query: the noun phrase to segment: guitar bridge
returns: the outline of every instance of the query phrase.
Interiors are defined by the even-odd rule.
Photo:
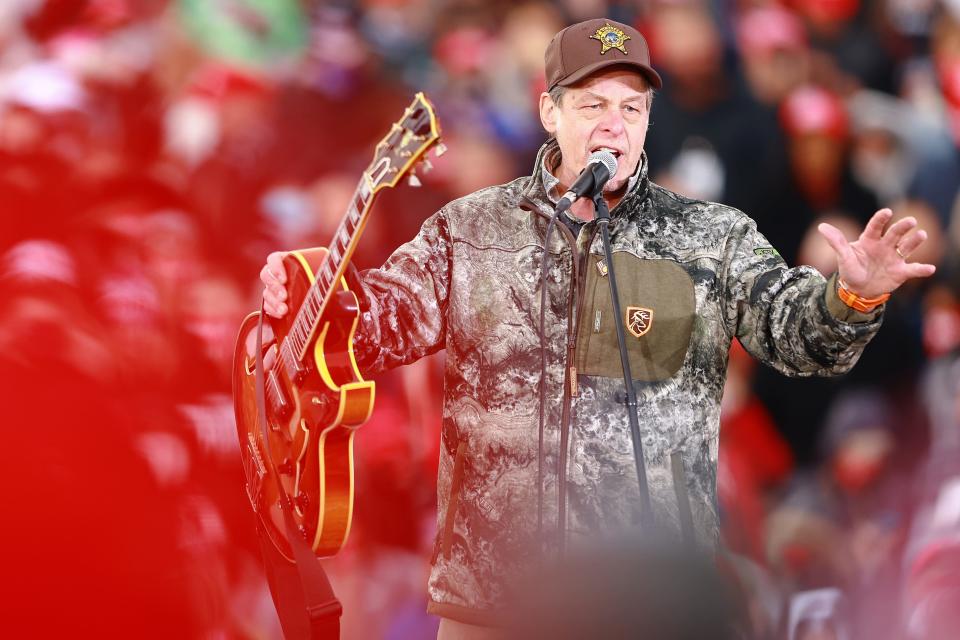
[[[255,513],[259,511],[258,504],[260,500],[263,486],[263,481],[266,474],[266,467],[257,446],[254,434],[248,433],[247,454],[244,458],[244,469],[246,480],[246,491],[252,507]]]

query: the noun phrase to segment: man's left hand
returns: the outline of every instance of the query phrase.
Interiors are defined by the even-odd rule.
[[[821,223],[817,228],[837,254],[839,275],[850,291],[864,298],[874,298],[893,291],[910,278],[930,277],[937,269],[933,264],[908,263],[907,258],[927,239],[927,232],[917,228],[917,220],[910,216],[897,221],[884,232],[884,228],[892,218],[893,212],[885,207],[874,214],[857,240],[850,244],[839,229],[827,223]]]

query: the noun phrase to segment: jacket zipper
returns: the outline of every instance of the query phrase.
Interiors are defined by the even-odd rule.
[[[570,395],[565,393],[563,410],[564,414],[561,423],[561,437],[558,467],[558,526],[559,548],[561,555],[565,553],[566,537],[566,515],[567,469],[572,400],[578,383],[575,364],[576,340],[582,321],[583,307],[583,300],[587,278],[580,276],[581,271],[586,268],[587,259],[598,229],[594,226],[582,257],[579,254],[579,249],[571,231],[564,225],[569,237],[573,238],[573,266],[575,289],[575,297],[568,311],[568,373],[571,377],[569,384]]]
[[[566,518],[567,452],[569,437],[569,426],[572,401],[578,383],[575,362],[576,336],[582,319],[582,297],[585,292],[585,278],[581,279],[579,274],[580,260],[576,239],[567,225],[561,222],[560,226],[565,234],[572,249],[572,264],[573,278],[571,290],[573,298],[568,306],[568,335],[563,392],[563,405],[561,419],[561,438],[558,462],[558,549],[561,559],[565,553],[566,537],[565,522]],[[526,206],[549,221],[552,215],[546,213],[528,196],[522,195],[519,203],[522,209]],[[586,268],[586,259],[598,232],[596,225],[592,231],[584,253],[584,268]],[[610,212],[612,227],[613,215],[630,196],[621,200]],[[574,327],[574,310],[577,310],[577,321]],[[545,241],[544,250],[549,251]]]

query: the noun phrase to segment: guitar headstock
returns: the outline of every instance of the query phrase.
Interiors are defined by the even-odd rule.
[[[423,162],[430,163],[423,157],[440,139],[440,128],[433,106],[422,92],[418,92],[400,120],[392,125],[390,132],[377,144],[373,160],[364,173],[372,192],[385,188],[394,187],[406,174],[410,173],[411,184],[417,187],[419,182],[413,172],[417,164]],[[437,155],[442,154],[445,149],[441,143],[437,149]]]

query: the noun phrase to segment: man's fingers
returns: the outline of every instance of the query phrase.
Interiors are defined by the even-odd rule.
[[[261,281],[266,285],[282,286],[286,284],[286,279],[282,271],[278,273],[268,265],[265,265],[262,269],[260,275]]]
[[[280,284],[286,284],[286,277],[285,268],[283,264],[283,260],[285,256],[285,252],[273,252],[267,256],[267,264],[270,268],[273,275]]]
[[[283,260],[286,254],[285,252],[272,252],[267,257],[266,264],[261,274],[261,278],[266,277],[277,283],[282,284],[286,284],[286,277],[285,268],[283,264]]]
[[[843,260],[847,259],[852,251],[848,242],[841,231],[829,223],[822,223],[818,226],[818,230],[832,248],[837,254],[839,259]]]
[[[287,307],[283,304],[277,305],[269,304],[264,301],[264,311],[270,316],[279,319],[285,315],[287,311]]]
[[[908,278],[919,278],[928,277],[934,274],[936,270],[935,266],[931,264],[917,263],[909,263],[905,265],[905,272]]]
[[[264,301],[270,304],[275,305],[284,304],[286,297],[286,293],[283,289],[279,289],[272,287],[265,287],[263,294]]]
[[[907,233],[917,226],[917,221],[913,216],[908,216],[894,223],[883,236],[883,240],[890,246],[897,246]]]
[[[901,240],[897,246],[897,253],[906,260],[927,238],[927,232],[921,229],[907,235]]]
[[[268,293],[270,300],[284,301],[287,296],[285,287],[276,281],[271,272],[268,266],[264,266],[261,272],[260,276],[264,286],[264,299],[268,299]]]
[[[283,260],[286,254],[285,252],[272,252],[267,256],[266,263],[261,269],[260,278],[264,285],[263,296],[264,309],[268,315],[279,318],[286,314],[288,309],[285,303],[287,296],[285,285],[286,281],[286,275]]]
[[[285,292],[281,288],[282,297],[275,291],[273,287],[265,287],[263,293],[264,310],[271,316],[278,318],[282,317],[287,311],[287,307],[284,301],[286,296]]]
[[[862,234],[866,237],[879,240],[883,235],[883,229],[892,217],[892,210],[885,208],[877,211],[868,222]]]
[[[259,274],[260,280],[266,286],[270,286],[277,282],[276,281],[273,275],[269,265],[265,264],[262,268]]]

